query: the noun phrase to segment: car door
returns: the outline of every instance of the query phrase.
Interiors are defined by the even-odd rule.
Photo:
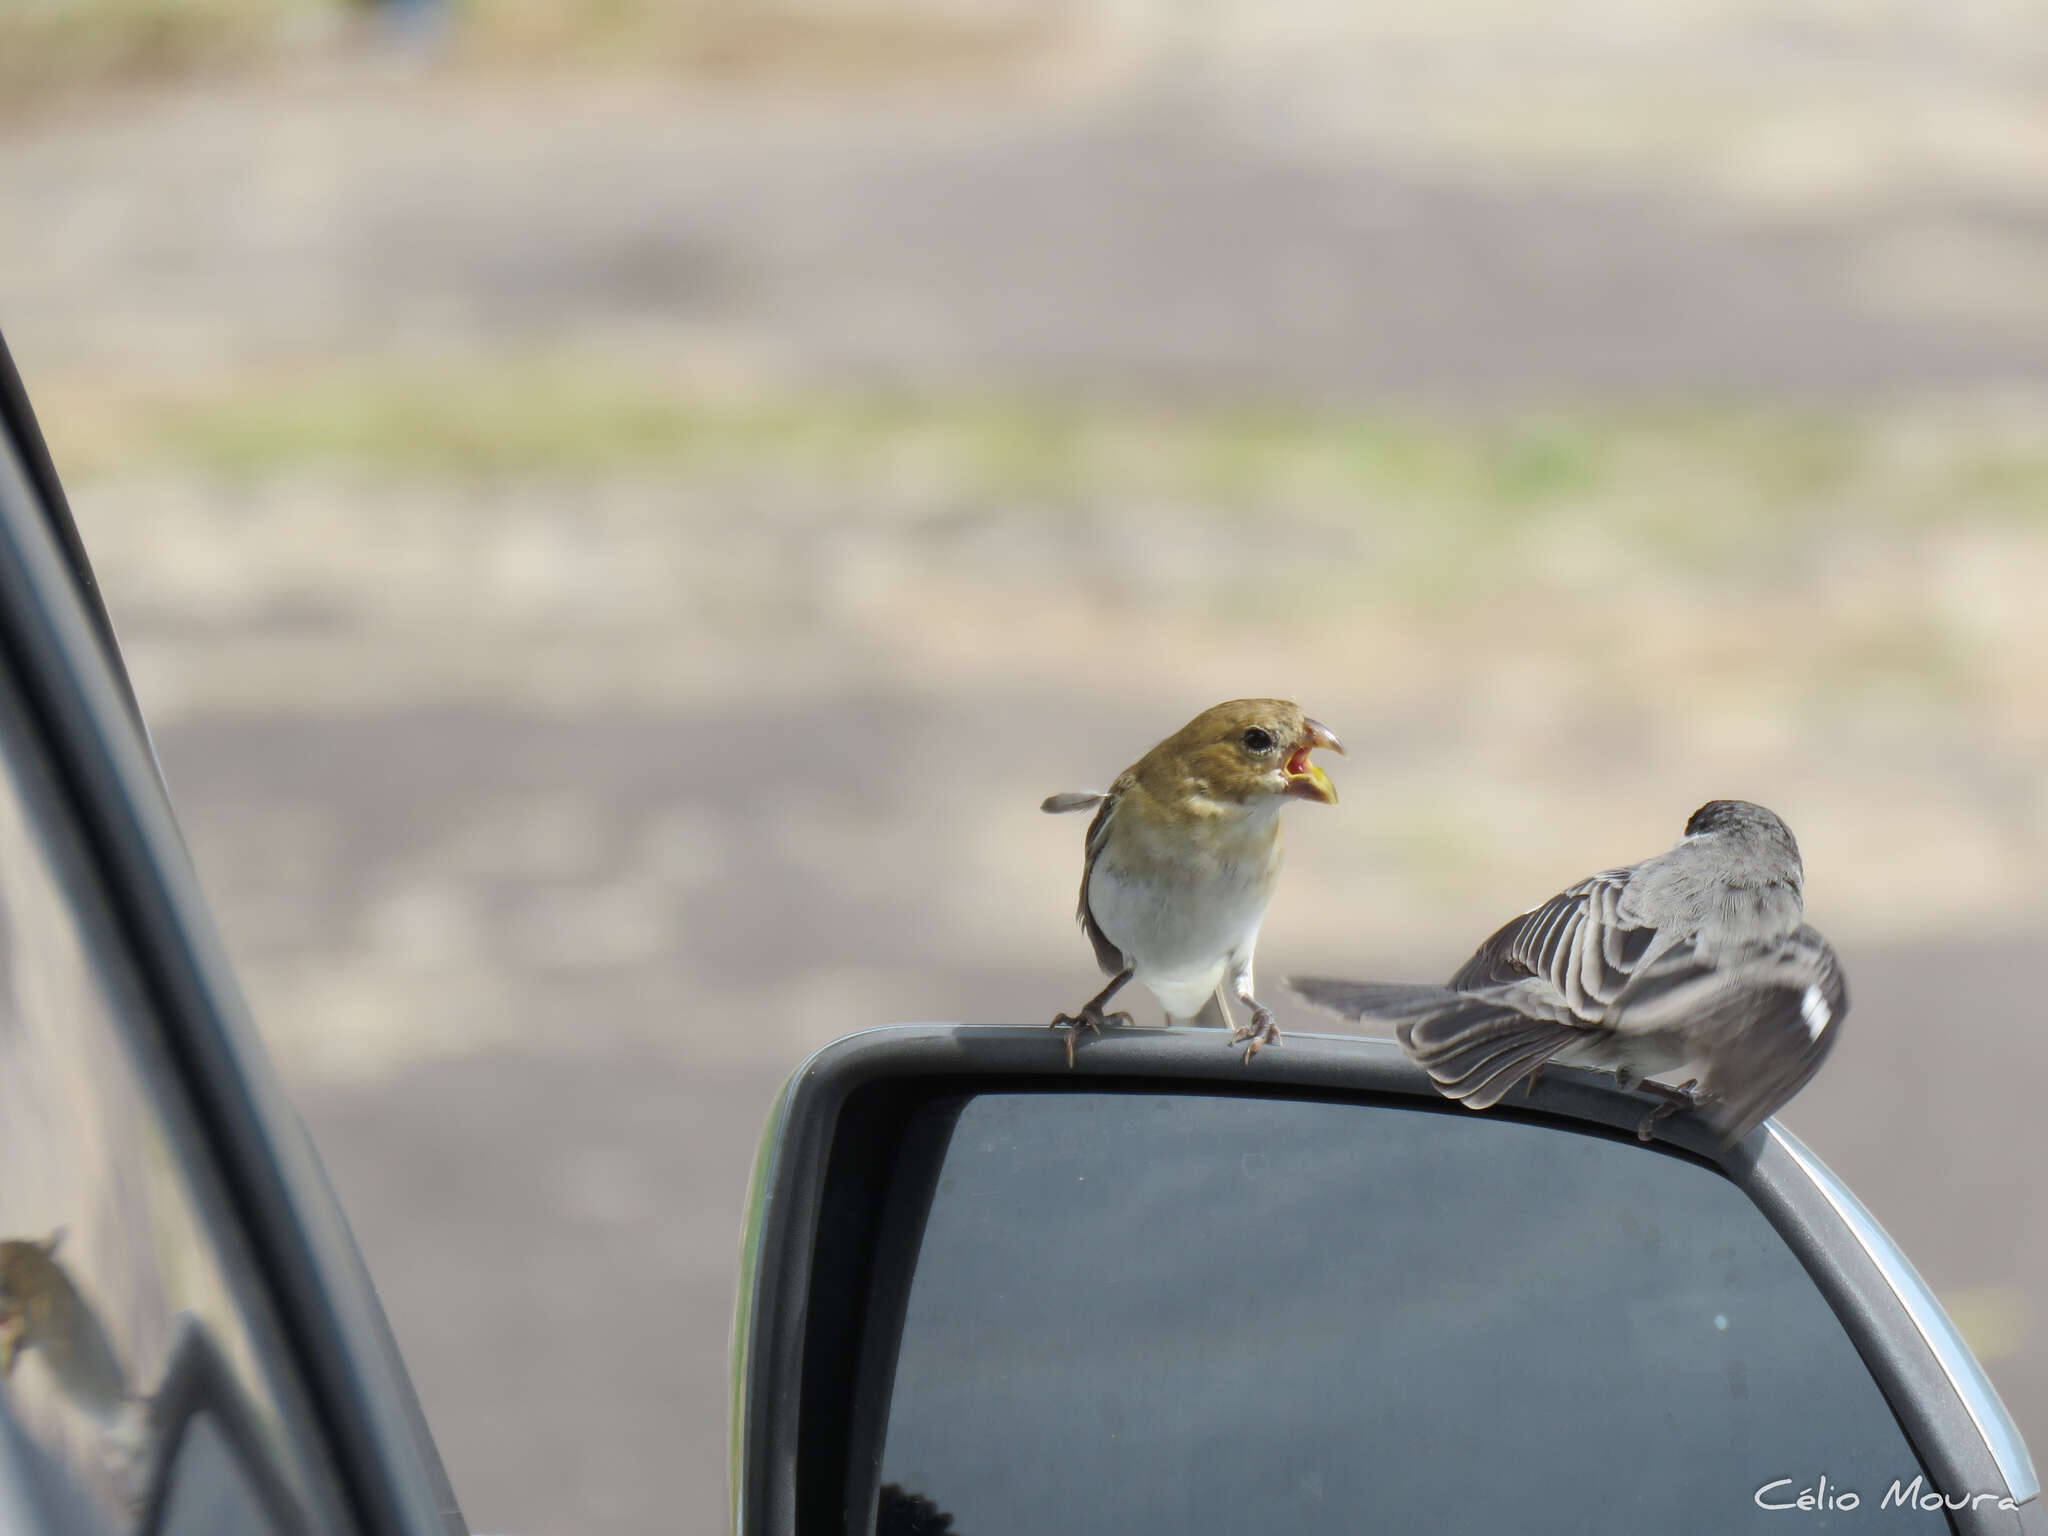
[[[349,1532],[442,1536],[465,1528],[368,1278],[306,1136],[262,1055],[203,902],[86,559],[18,374],[0,340],[0,1530],[214,1533]]]

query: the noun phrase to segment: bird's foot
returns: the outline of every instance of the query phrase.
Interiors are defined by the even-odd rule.
[[[1244,1060],[1247,1064],[1262,1046],[1279,1044],[1282,1036],[1272,1011],[1262,1007],[1255,1007],[1249,1023],[1234,1030],[1230,1044],[1246,1044]]]
[[[1072,1015],[1060,1014],[1047,1027],[1067,1031],[1064,1038],[1067,1066],[1073,1067],[1076,1037],[1081,1030],[1085,1029],[1099,1033],[1104,1026],[1133,1027],[1134,1021],[1131,1014],[1121,1011],[1106,1014],[1092,1006],[1085,1005],[1080,1012]]]
[[[1675,1087],[1642,1078],[1636,1085],[1638,1090],[1652,1094],[1661,1101],[1640,1123],[1637,1129],[1638,1139],[1647,1143],[1652,1139],[1653,1129],[1658,1122],[1680,1112],[1695,1109],[1701,1101],[1696,1091],[1698,1079],[1691,1079]]]

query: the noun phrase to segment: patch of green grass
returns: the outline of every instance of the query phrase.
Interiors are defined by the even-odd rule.
[[[843,501],[847,518],[945,515],[962,507],[1022,506],[1065,517],[1111,517],[1140,502],[1203,518],[1273,517],[1330,531],[1418,600],[1440,583],[1468,588],[1476,562],[1509,574],[1519,562],[1547,560],[1567,580],[1578,561],[1594,583],[1631,564],[1720,579],[1773,568],[1829,532],[1881,523],[1901,531],[1971,520],[2048,520],[2048,432],[1961,415],[1913,426],[1903,458],[1898,423],[1885,412],[1778,411],[1736,406],[1538,412],[1479,420],[1394,411],[1185,410],[1058,401],[795,394],[753,402],[716,399],[622,367],[544,355],[456,365],[387,364],[257,379],[200,399],[130,403],[73,437],[55,416],[50,433],[71,475],[159,469],[253,478],[327,469],[368,476],[489,478],[655,473],[800,486]]]
[[[312,466],[401,475],[505,476],[539,473],[592,473],[659,464],[752,463],[767,455],[824,469],[840,457],[845,443],[870,434],[849,412],[775,408],[714,410],[624,379],[547,367],[528,369],[368,371],[278,380],[260,389],[162,408],[136,434],[106,448],[111,458],[184,465],[250,477]]]
[[[598,472],[660,466],[807,475],[881,474],[915,456],[976,493],[1009,495],[1145,489],[1224,507],[1273,495],[1419,499],[1479,519],[1584,497],[1608,480],[1627,429],[1603,422],[1554,419],[1482,425],[1399,417],[1216,411],[1176,414],[1031,401],[873,399],[818,395],[758,403],[715,402],[626,374],[541,362],[480,368],[363,370],[266,380],[232,394],[146,407],[94,446],[94,470],[147,462],[253,476],[321,463],[384,473],[489,475]]]

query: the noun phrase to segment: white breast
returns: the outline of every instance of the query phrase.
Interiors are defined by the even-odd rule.
[[[1185,857],[1173,852],[1153,859],[1140,848],[1118,860],[1107,853],[1098,860],[1089,883],[1089,907],[1102,930],[1135,965],[1135,979],[1149,987],[1169,1014],[1181,1019],[1196,1015],[1226,976],[1234,957],[1249,958],[1274,885],[1279,861],[1279,846],[1268,823],[1220,857]]]

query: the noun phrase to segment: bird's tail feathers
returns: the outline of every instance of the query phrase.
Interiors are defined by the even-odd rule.
[[[1064,814],[1094,808],[1107,798],[1106,792],[1090,791],[1059,792],[1046,798],[1041,805],[1041,810],[1048,814]]]
[[[1561,1050],[1582,1040],[1585,1032],[1566,1024],[1533,1019],[1504,1004],[1435,985],[1374,983],[1322,978],[1291,978],[1287,985],[1308,1003],[1346,1018],[1390,1023],[1405,1053],[1428,1072],[1442,1093],[1475,1109],[1491,1108]]]
[[[1325,978],[1288,978],[1287,986],[1310,1005],[1346,1019],[1390,1023],[1410,1021],[1459,1002],[1462,995],[1436,985],[1381,983]]]
[[[1450,1006],[1400,1025],[1396,1036],[1409,1057],[1426,1070],[1440,1091],[1474,1109],[1490,1109],[1562,1050],[1584,1039],[1586,1031],[1569,1025],[1533,1019],[1509,1007],[1464,996]]]

